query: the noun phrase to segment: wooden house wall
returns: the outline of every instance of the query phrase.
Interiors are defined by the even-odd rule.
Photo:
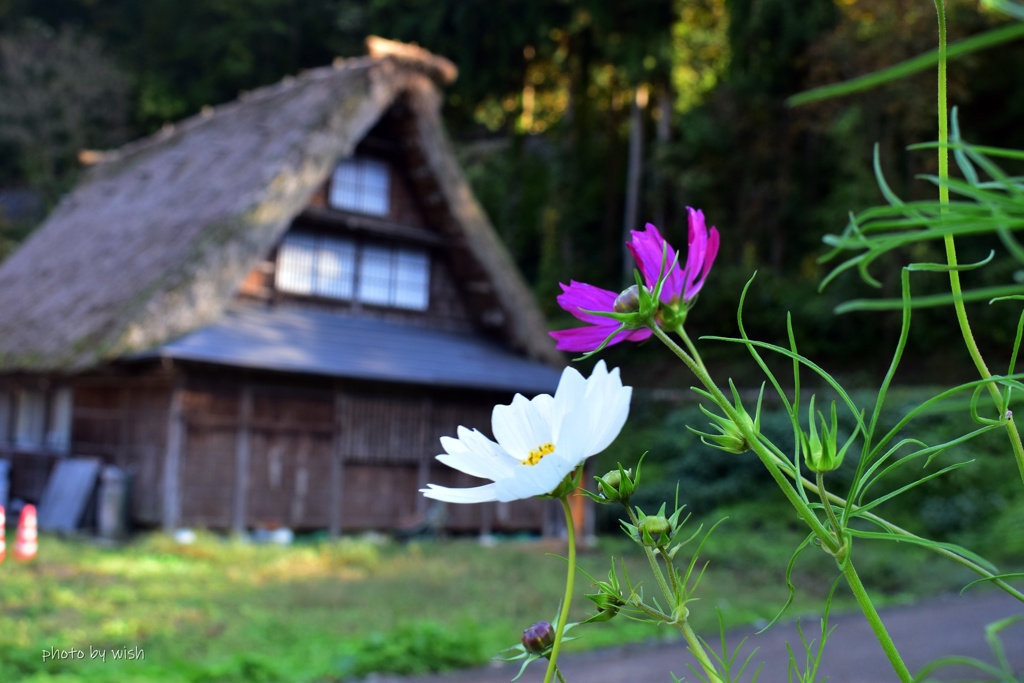
[[[43,444],[28,449],[15,443],[16,420],[14,406],[15,394],[19,389],[32,391],[47,392],[53,388],[47,378],[40,376],[25,375],[14,377],[0,377],[0,392],[4,392],[8,401],[7,410],[0,414],[0,419],[6,421],[1,431],[8,438],[0,444],[0,457],[10,463],[8,486],[8,496],[12,499],[16,498],[35,503],[41,497],[49,476],[55,464],[64,454],[50,449],[47,445]]]
[[[73,389],[74,400],[72,413],[71,454],[75,456],[96,456],[105,463],[119,466],[129,474],[131,485],[131,516],[137,521],[147,525],[159,523],[161,511],[160,499],[170,394],[170,381],[166,378],[87,378],[78,381]]]
[[[42,495],[50,474],[57,463],[63,456],[54,453],[40,452],[27,452],[12,448],[4,453],[5,459],[10,462],[9,483],[9,490],[8,494],[11,499],[18,498],[28,502],[37,503]]]
[[[38,504],[54,468],[60,460],[70,457],[97,457],[105,464],[119,465],[129,473],[131,484],[131,515],[146,524],[159,522],[159,490],[165,443],[170,380],[158,374],[146,377],[102,375],[84,375],[70,378],[42,376],[34,380],[38,385],[71,389],[72,402],[69,442],[67,448],[56,451],[45,447],[29,451],[12,444],[0,445],[0,456],[10,461],[9,496]]]
[[[84,376],[74,380],[70,456],[90,456],[126,469],[131,481],[130,514],[136,523],[240,530],[258,528],[328,529],[334,533],[368,530],[395,530],[424,515],[432,503],[417,491],[429,482],[452,486],[475,486],[485,483],[436,462],[440,436],[455,436],[460,424],[489,433],[491,407],[509,396],[340,383],[300,378],[261,379],[230,372],[199,373],[179,370],[179,376],[158,371],[138,376],[110,375]],[[532,500],[508,504],[446,505],[446,528],[457,532],[539,530],[545,527],[543,502]],[[55,462],[64,455],[10,452],[3,455],[12,461],[11,494],[37,503]],[[180,429],[177,440],[170,438],[173,429]],[[176,442],[181,448],[171,457]]]
[[[430,502],[417,492],[428,482],[467,486],[483,483],[434,462],[441,435],[454,435],[458,424],[489,425],[491,400],[437,397],[423,392],[392,390],[371,386],[307,386],[227,379],[190,384],[183,394],[182,417],[185,431],[180,468],[180,525],[240,529],[255,528],[329,529],[333,531],[393,530],[426,511]],[[537,500],[510,504],[474,506],[448,505],[445,526],[456,531],[541,529],[543,505]]]

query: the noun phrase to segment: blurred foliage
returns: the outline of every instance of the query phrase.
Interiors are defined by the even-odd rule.
[[[7,218],[2,210],[0,210],[0,262],[9,254],[13,252],[30,231],[28,227],[20,226],[14,223]]]
[[[79,152],[90,147],[106,147],[127,141],[128,101],[128,75],[106,56],[98,40],[66,26],[57,30],[30,20],[14,33],[0,35],[0,146],[11,151],[0,160],[0,180],[18,180],[36,189],[51,203],[71,186],[76,176]]]

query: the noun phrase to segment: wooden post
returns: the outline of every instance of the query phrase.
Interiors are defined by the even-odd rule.
[[[248,383],[243,383],[241,390],[238,423],[236,430],[235,487],[233,505],[233,518],[232,529],[235,534],[241,535],[245,533],[247,519],[249,484],[250,458],[250,440],[252,409],[252,389]]]
[[[129,465],[128,460],[129,449],[128,440],[130,420],[133,417],[128,413],[131,409],[131,405],[129,393],[130,388],[122,386],[117,391],[117,395],[119,419],[117,421],[117,428],[118,432],[116,449],[115,454],[115,463],[120,467],[126,469]]]
[[[334,428],[330,467],[329,524],[328,533],[330,538],[337,538],[342,533],[344,496],[344,466],[345,440],[348,434],[347,423],[349,408],[346,393],[341,390],[336,390],[334,400]]]
[[[436,441],[432,441],[430,431],[434,423],[433,416],[433,401],[428,397],[423,397],[420,402],[419,431],[417,443],[423,447],[430,449],[426,444],[437,443]],[[417,489],[426,488],[429,481],[432,461],[436,455],[436,451],[425,450],[419,454],[417,477]],[[424,515],[427,511],[429,500],[418,492],[414,494],[416,498],[416,511],[418,515]]]
[[[185,437],[185,428],[183,412],[183,400],[184,388],[177,383],[172,390],[170,405],[168,414],[167,443],[164,461],[162,515],[162,525],[165,532],[171,533],[178,527],[181,517],[180,479],[181,475],[181,460]]]
[[[421,453],[418,464],[417,475],[417,490],[426,488],[429,482],[431,467],[433,456],[427,453]],[[416,511],[418,515],[422,515],[426,513],[428,506],[428,499],[417,491],[416,496]]]

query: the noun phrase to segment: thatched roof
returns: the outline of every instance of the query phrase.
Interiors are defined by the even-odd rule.
[[[531,357],[560,365],[561,358],[549,341],[543,317],[510,256],[474,197],[457,163],[441,121],[439,84],[455,78],[452,64],[415,47],[371,39],[371,56],[343,61],[290,78],[170,126],[152,136],[106,154],[16,253],[0,266],[0,371],[75,371],[159,345],[219,320],[247,273],[267,255],[340,159],[352,154],[357,144],[394,104],[402,103],[409,154],[421,167],[412,170],[422,191],[425,187],[430,215],[452,250],[457,277],[466,280],[470,307],[481,328],[507,340],[513,348]]]

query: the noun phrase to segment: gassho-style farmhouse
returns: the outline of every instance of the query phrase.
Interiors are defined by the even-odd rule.
[[[188,526],[240,531],[273,527],[338,532],[397,528],[404,520],[429,513],[429,502],[416,491],[428,481],[462,487],[481,483],[435,462],[441,435],[454,435],[458,424],[489,430],[491,407],[512,397],[553,391],[566,360],[554,349],[536,301],[470,190],[440,121],[441,87],[456,77],[453,64],[416,47],[370,38],[368,56],[338,61],[210,109],[115,151],[99,154],[84,178],[17,252],[0,266],[0,458],[9,461],[11,498],[37,502],[57,462],[86,456],[123,469],[130,481],[130,516],[135,524],[171,530]],[[447,508],[444,526],[455,531],[545,530],[547,511],[540,500]]]

